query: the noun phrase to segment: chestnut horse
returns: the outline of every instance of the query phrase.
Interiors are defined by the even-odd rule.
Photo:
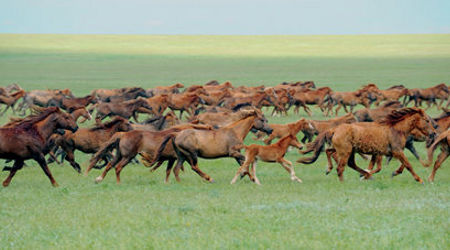
[[[174,143],[178,156],[178,161],[174,170],[176,175],[177,175],[184,161],[188,162],[193,170],[204,179],[209,182],[213,182],[213,179],[208,175],[202,172],[198,166],[198,157],[213,159],[225,157],[234,157],[240,166],[244,162],[245,158],[239,151],[234,148],[237,145],[242,144],[244,139],[251,129],[261,130],[270,134],[272,130],[268,125],[266,120],[260,111],[254,111],[248,113],[247,117],[221,128],[214,130],[203,130],[189,129],[181,131],[176,137]]]
[[[320,134],[313,143],[314,152],[314,156],[307,158],[302,158],[297,161],[303,163],[310,164],[316,161],[323,148],[325,141],[330,140],[333,148],[336,152],[339,163],[337,168],[337,172],[340,180],[343,181],[343,172],[346,164],[360,173],[366,179],[370,178],[371,174],[356,165],[354,157],[355,153],[369,154],[375,157],[383,155],[391,155],[395,158],[399,159],[402,164],[401,168],[405,166],[417,182],[423,183],[422,179],[415,173],[411,165],[403,152],[407,137],[414,129],[419,130],[423,135],[434,136],[435,132],[431,119],[425,113],[423,110],[416,108],[404,108],[402,109],[393,111],[383,120],[379,122],[364,122],[349,124],[343,124],[335,128]],[[397,170],[394,175],[399,174]]]
[[[296,176],[291,162],[283,158],[289,146],[297,147],[299,150],[303,147],[294,134],[290,134],[280,139],[278,142],[270,145],[261,145],[253,144],[248,146],[244,145],[238,145],[233,148],[239,150],[243,148],[245,149],[245,161],[240,168],[239,168],[231,182],[231,185],[235,183],[239,175],[248,174],[250,179],[257,184],[260,185],[260,182],[256,175],[256,161],[260,159],[265,162],[276,162],[282,165],[285,169],[290,175],[292,181],[302,182],[301,179]],[[250,174],[249,165],[252,169],[252,172]]]
[[[45,159],[45,155],[48,151],[47,142],[51,135],[58,129],[68,129],[75,132],[78,128],[78,126],[69,114],[63,112],[57,107],[44,109],[38,114],[29,116],[22,119],[16,119],[0,128],[0,158],[14,160],[14,164],[10,170],[9,176],[4,180],[3,185],[5,187],[9,185],[12,179],[18,170],[22,169],[25,160],[32,159],[36,161],[50,180],[51,184],[56,187],[58,184],[54,179],[48,167]]]

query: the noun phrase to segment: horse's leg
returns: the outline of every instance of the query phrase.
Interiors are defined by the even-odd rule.
[[[261,185],[261,183],[257,177],[256,174],[257,160],[256,158],[251,167],[252,171],[251,176],[251,180],[253,177],[253,181],[258,185]]]
[[[413,175],[414,179],[418,182],[423,183],[423,181],[414,171],[411,165],[406,157],[402,151],[397,151],[399,152],[393,152],[393,156],[401,161],[403,167],[406,167],[409,172]],[[391,175],[395,176],[399,174],[399,173],[396,171]]]
[[[156,165],[150,169],[150,172],[154,172],[155,171],[162,165],[164,161],[158,161]]]
[[[449,153],[448,149],[446,150],[442,149],[441,153],[438,156],[433,168],[432,172],[429,177],[428,180],[429,182],[433,182],[434,181],[435,175],[438,169],[441,165],[446,159],[449,155]]]
[[[304,110],[308,115],[309,116],[310,116],[311,118],[312,114],[310,110],[306,105],[305,103],[303,106]]]
[[[113,160],[108,163],[105,168],[105,169],[100,176],[99,176],[95,179],[95,183],[99,183],[104,179],[106,175],[110,170],[113,166],[114,167],[122,158],[119,152],[117,152],[116,155]],[[90,169],[88,168],[86,171],[86,176]]]
[[[65,158],[78,173],[81,173],[81,169],[79,164],[75,161],[74,156],[74,152],[71,150],[65,150],[66,154]]]
[[[347,166],[349,159],[349,158],[352,152],[351,151],[351,144],[350,147],[348,151],[345,151],[338,153],[339,163],[336,169],[337,170],[337,174],[341,182],[344,181],[343,174],[345,167],[346,164]]]
[[[348,166],[353,169],[360,173],[360,175],[364,176],[364,179],[369,179],[371,176],[371,174],[363,169],[359,168],[356,164],[355,159],[355,154],[356,153],[352,152],[348,160]]]
[[[375,164],[376,160],[376,155],[372,155],[371,160],[367,169],[368,170],[370,170],[370,172],[373,168]]]
[[[248,166],[254,162],[255,159],[256,158],[248,156],[245,161],[240,167],[237,171],[235,175],[231,181],[230,184],[234,184],[237,180],[238,176],[240,176],[242,172],[248,168]]]
[[[22,160],[16,160],[7,178],[4,180],[3,185],[5,187],[7,187],[10,183],[12,179],[18,170],[19,170],[23,167],[24,163],[24,161]]]
[[[377,168],[372,172],[370,173],[373,174],[380,172],[382,168],[382,157],[383,157],[382,155],[378,155],[376,160]]]
[[[135,157],[133,156],[129,156],[127,157],[123,157],[121,161],[119,161],[115,168],[116,176],[116,180],[117,184],[120,184],[120,173],[125,166]]]
[[[326,151],[325,151],[327,156],[328,166],[326,171],[326,175],[327,175],[332,171],[333,167],[332,161],[331,158],[332,156],[333,158],[338,165],[339,163],[339,162],[337,158],[336,150],[333,148],[328,148],[330,149],[326,149]]]
[[[175,168],[173,170],[175,177],[177,182],[180,182],[179,173],[180,169],[184,168],[183,167],[183,164],[185,160],[185,158],[181,156],[178,156],[177,163],[175,166]]]
[[[275,137],[273,133],[271,133],[268,138],[266,138],[263,142],[267,145],[271,144],[271,142]]]
[[[422,166],[426,166],[426,163],[421,159],[414,146],[413,141],[414,140],[410,139],[406,141],[406,145],[405,146],[416,158],[422,165]]]
[[[183,148],[179,148],[186,152],[187,153],[189,154],[188,157],[189,164],[191,165],[191,169],[204,179],[209,182],[214,182],[214,180],[208,175],[200,170],[198,166],[198,158],[196,154],[197,153],[195,153]]]
[[[169,159],[168,162],[166,169],[166,174],[165,183],[168,183],[169,181],[170,173],[172,169],[175,162],[175,159]]]
[[[289,161],[283,158],[281,158],[277,160],[290,175],[290,177],[292,181],[296,181],[301,183],[303,181],[295,175],[295,172],[292,166],[292,162]]]
[[[38,162],[41,168],[49,179],[51,183],[54,187],[57,187],[58,185],[56,181],[54,179],[47,165],[44,155],[40,152],[33,154],[33,159],[37,162]]]

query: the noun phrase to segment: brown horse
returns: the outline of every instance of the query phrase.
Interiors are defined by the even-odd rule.
[[[308,120],[308,121],[312,126],[314,128],[308,127],[310,126],[304,127],[302,129],[303,134],[304,132],[304,136],[301,141],[304,143],[308,140],[309,142],[312,141],[314,135],[317,135],[332,128],[344,123],[352,123],[357,121],[354,115],[350,113],[346,114],[346,115],[326,120]]]
[[[379,106],[381,102],[385,101],[388,102],[397,101],[402,97],[407,95],[408,93],[408,89],[402,85],[396,85],[384,90],[380,89],[378,90],[379,94],[377,97],[377,100],[375,104],[377,106]]]
[[[371,154],[374,158],[383,155],[391,155],[401,161],[402,167],[406,167],[413,176],[415,180],[422,183],[422,179],[415,173],[411,165],[403,152],[407,137],[414,129],[419,130],[423,135],[434,136],[435,132],[431,119],[425,114],[423,110],[415,108],[405,108],[392,111],[382,122],[365,122],[349,124],[343,124],[335,128],[320,134],[312,144],[314,151],[313,157],[299,159],[298,162],[303,163],[310,164],[316,161],[326,141],[330,140],[333,148],[336,152],[339,163],[337,169],[339,179],[343,182],[343,172],[346,164],[360,173],[366,179],[370,178],[371,174],[356,165],[354,157],[355,153]],[[393,175],[399,174],[398,169]]]
[[[137,130],[141,130],[158,131],[166,129],[176,125],[180,124],[181,122],[178,118],[173,111],[170,111],[165,114],[167,115],[153,117],[148,119],[141,123],[136,124],[132,124],[133,129]]]
[[[432,172],[429,177],[427,181],[433,182],[435,177],[436,172],[442,164],[448,157],[450,154],[450,130],[447,130],[439,135],[433,144],[429,147],[428,152],[428,157],[429,163],[427,163],[427,166],[430,166],[433,160],[433,156],[434,152],[439,144],[441,147],[441,153],[439,154],[437,159],[434,165]]]
[[[208,175],[202,172],[198,166],[198,157],[210,159],[225,157],[234,157],[240,165],[244,162],[245,158],[239,151],[234,148],[237,145],[242,144],[244,139],[251,129],[261,130],[270,134],[272,130],[267,124],[267,121],[261,113],[256,111],[248,113],[247,117],[221,128],[214,130],[203,130],[189,129],[181,131],[176,137],[174,142],[178,157],[178,161],[174,170],[176,175],[177,175],[184,161],[188,161],[192,169],[203,178],[209,182],[213,182],[213,179]]]
[[[148,105],[153,109],[151,109],[155,115],[160,116],[161,116],[168,107],[169,106],[168,99],[168,94],[162,94],[160,95],[156,95],[152,97],[147,98],[147,101]]]
[[[127,131],[132,130],[131,124],[126,120],[120,117],[117,117],[111,121],[97,126],[92,128],[81,128],[77,131],[73,133],[68,131],[58,139],[56,139],[56,145],[61,147],[65,154],[65,158],[73,167],[79,171],[81,171],[80,165],[75,161],[75,156],[74,152],[77,150],[81,151],[85,153],[96,153],[104,142],[108,141],[116,132]]]
[[[336,115],[338,114],[339,110],[343,107],[345,112],[348,113],[347,106],[350,106],[350,112],[353,112],[353,108],[358,104],[362,105],[366,108],[370,107],[371,100],[377,98],[379,89],[373,84],[369,84],[364,86],[360,89],[356,91],[348,92],[335,92],[331,93],[328,97],[328,109],[326,115],[327,116],[332,109],[334,105],[338,106],[335,111]]]
[[[53,107],[45,109],[38,114],[29,116],[22,119],[16,119],[0,129],[0,156],[1,158],[14,160],[14,164],[10,171],[9,176],[4,180],[3,185],[5,187],[9,185],[16,172],[22,168],[25,160],[32,159],[36,161],[50,180],[53,186],[58,186],[47,166],[44,155],[48,152],[47,141],[54,132],[58,129],[68,129],[75,132],[78,128],[75,122],[69,114],[62,112],[59,108]]]
[[[293,104],[296,106],[294,110],[295,113],[298,113],[299,106],[303,106],[303,108],[305,104],[312,105],[318,105],[318,106],[323,113],[324,111],[324,105],[326,97],[332,93],[332,92],[331,88],[327,87],[323,87],[315,90],[309,89],[297,92],[292,96],[293,98]]]
[[[276,143],[266,146],[254,144],[248,146],[244,145],[239,145],[235,146],[235,149],[239,150],[243,148],[245,149],[245,161],[240,168],[239,168],[231,182],[231,185],[235,183],[238,177],[244,174],[248,174],[250,179],[257,184],[260,185],[260,182],[256,175],[256,161],[259,159],[265,162],[276,162],[282,165],[290,175],[292,181],[302,182],[301,179],[296,176],[291,162],[283,158],[289,146],[292,146],[300,149],[303,147],[297,139],[294,133],[286,136],[281,139]],[[250,174],[249,165],[252,169],[252,172]]]
[[[18,100],[24,96],[25,96],[26,92],[24,90],[20,90],[7,96],[4,95],[0,95],[0,103],[5,104],[6,106],[6,108],[2,111],[0,115],[3,115],[10,107],[12,110],[14,115],[15,113],[15,109],[14,107]]]
[[[281,138],[286,136],[290,134],[295,135],[301,130],[303,130],[307,128],[313,129],[313,125],[308,121],[303,118],[295,122],[286,124],[269,124],[273,131],[272,132],[264,141],[265,144],[271,144],[272,140],[276,138]]]
[[[91,114],[87,111],[85,107],[80,107],[73,109],[73,108],[68,110],[68,114],[69,112],[76,123],[79,118],[79,117],[83,117],[83,120],[80,122],[82,123],[87,120],[91,120],[92,118]]]
[[[152,96],[164,94],[179,93],[179,88],[184,88],[184,85],[180,83],[177,83],[170,86],[160,86],[150,89],[147,90],[147,94],[150,96]]]
[[[128,119],[133,116],[133,117],[137,122],[137,111],[142,112],[143,109],[147,109],[148,113],[152,113],[151,109],[152,109],[144,98],[137,98],[139,99],[116,103],[104,102],[98,103],[96,107],[97,112],[96,117],[96,122],[98,123],[105,118],[109,116],[119,116]]]
[[[171,143],[167,143],[174,138],[177,133],[183,130],[192,128],[205,130],[211,130],[210,126],[190,124],[180,124],[166,130],[160,131],[151,131],[135,130],[128,132],[118,133],[112,137],[109,141],[105,143],[99,151],[94,155],[88,168],[86,174],[94,167],[98,160],[110,153],[114,149],[116,149],[116,155],[113,160],[109,162],[102,174],[95,179],[97,183],[101,182],[112,167],[116,167],[116,173],[117,183],[120,183],[120,172],[138,153],[141,154],[144,165],[150,167],[157,162],[159,163],[150,171],[155,171],[164,161],[168,160],[165,183],[166,181],[167,183],[174,163],[177,158],[177,155]],[[181,181],[180,180],[177,174],[176,177],[177,181]]]
[[[250,107],[250,109],[243,110],[239,110],[234,112],[230,111],[224,112],[206,112],[198,115],[192,118],[191,121],[193,123],[207,124],[217,128],[223,127],[229,124],[242,119],[242,118],[247,117],[249,113],[254,113],[256,109],[252,107]]]
[[[66,110],[75,109],[88,106],[90,104],[95,104],[97,101],[98,100],[96,96],[92,95],[87,95],[87,96],[79,98],[64,98],[61,100],[60,107]]]
[[[185,92],[178,94],[170,94],[167,101],[168,103],[169,108],[174,111],[178,110],[180,111],[179,116],[181,120],[182,116],[182,115],[185,110],[191,117],[193,114],[195,109],[199,104],[203,103],[203,101],[199,95],[203,94],[207,94],[205,90],[202,88],[200,88],[192,92]]]
[[[398,101],[392,101],[384,103],[381,107],[380,107],[372,109],[366,108],[361,109],[355,112],[354,111],[354,115],[359,122],[367,122],[376,121],[380,120],[384,118],[393,110],[398,109],[403,107],[403,105]]]
[[[443,101],[447,100],[449,95],[450,91],[447,86],[443,83],[442,83],[435,86],[428,88],[422,89],[418,88],[409,90],[408,93],[409,100],[407,102],[405,98],[405,106],[407,106],[411,101],[415,101],[414,102],[415,107],[418,107],[422,105],[422,101],[426,101],[427,103],[427,109],[431,107],[432,104],[436,104],[439,110],[443,102]],[[436,103],[436,99],[441,99],[441,102],[438,104]]]
[[[116,154],[113,159],[107,165],[101,176],[97,177],[95,181],[97,183],[101,182],[112,167],[115,167],[117,183],[120,183],[120,171],[140,152],[147,152],[152,155],[156,155],[155,149],[158,151],[162,151],[161,147],[165,146],[167,143],[173,136],[170,132],[164,131],[153,131],[133,130],[128,132],[120,132],[115,134],[110,140],[106,142],[92,158],[89,166],[86,171],[86,175],[95,165],[100,159],[110,153],[114,149],[116,149]]]

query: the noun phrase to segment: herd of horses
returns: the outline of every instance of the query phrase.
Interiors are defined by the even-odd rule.
[[[449,106],[450,86],[442,84],[426,88],[409,89],[400,84],[383,90],[374,84],[367,84],[354,91],[346,92],[335,91],[328,87],[316,88],[314,81],[284,82],[272,87],[261,86],[251,87],[242,86],[236,87],[229,82],[211,81],[205,84],[186,87],[180,83],[148,89],[129,87],[117,89],[95,89],[85,97],[75,97],[69,89],[24,91],[17,83],[0,88],[0,103],[5,105],[2,115],[9,109],[23,118],[10,118],[10,122],[0,127],[0,158],[13,162],[13,166],[3,168],[10,173],[3,183],[5,187],[9,185],[16,172],[23,168],[27,159],[36,160],[54,187],[58,185],[47,164],[54,162],[61,163],[66,159],[79,174],[82,170],[75,158],[75,150],[93,155],[85,172],[86,176],[93,168],[105,170],[94,180],[100,183],[111,169],[115,169],[117,183],[120,183],[120,174],[124,167],[139,156],[142,164],[154,171],[167,161],[165,182],[168,182],[171,172],[180,181],[179,171],[184,169],[185,161],[204,181],[213,182],[213,178],[199,168],[198,158],[213,159],[225,157],[233,157],[240,166],[231,182],[246,176],[257,184],[261,184],[255,173],[257,160],[279,163],[289,174],[292,181],[302,182],[295,173],[292,163],[284,158],[289,147],[296,147],[303,156],[296,162],[306,164],[313,164],[324,151],[328,161],[327,175],[332,169],[335,161],[338,177],[342,182],[345,165],[359,172],[362,179],[369,179],[382,168],[382,157],[399,159],[401,165],[392,175],[401,174],[405,167],[419,183],[424,182],[416,173],[404,153],[406,147],[426,168],[432,164],[434,151],[440,146],[441,150],[428,181],[433,181],[437,170],[450,154],[450,115]],[[296,115],[302,109],[310,117],[312,113],[311,105],[315,105],[325,116],[336,115],[326,120],[314,120],[303,117],[292,123],[284,124],[269,124],[262,110],[271,115],[287,115],[291,108]],[[426,142],[428,160],[422,160],[414,147],[414,142]],[[255,134],[254,140],[262,140],[266,145],[244,145],[244,140],[250,132]],[[355,161],[355,153],[366,159],[371,158],[367,169],[359,168]],[[440,116],[432,118],[424,111],[433,106],[442,111]],[[87,128],[80,128],[76,125],[95,118],[95,125]],[[139,122],[139,115],[145,115],[147,119]],[[301,132],[303,136],[300,142],[296,136]],[[354,111],[357,105],[363,105],[362,109]],[[338,116],[341,109],[345,111],[344,115]],[[109,121],[102,121],[109,116]],[[426,108],[421,110],[425,102]]]

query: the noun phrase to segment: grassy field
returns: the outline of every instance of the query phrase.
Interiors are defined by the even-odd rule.
[[[295,165],[296,173],[305,183],[291,183],[287,174],[279,165],[258,163],[258,174],[263,186],[257,186],[245,179],[232,186],[229,182],[238,166],[232,159],[202,160],[199,167],[216,180],[214,184],[205,183],[191,170],[182,173],[182,183],[163,184],[163,170],[152,173],[140,165],[129,165],[122,173],[122,184],[116,186],[112,171],[103,183],[96,185],[93,180],[99,171],[94,171],[87,177],[76,174],[68,164],[50,166],[61,187],[54,189],[36,163],[30,161],[25,169],[19,172],[8,188],[0,188],[0,244],[1,248],[148,248],[279,248],[328,249],[333,248],[446,249],[450,248],[449,193],[450,169],[448,160],[437,174],[435,183],[416,184],[408,172],[393,179],[389,175],[400,163],[393,161],[371,181],[360,181],[356,172],[346,168],[344,183],[339,183],[336,174],[324,175],[326,161],[323,155],[315,165]],[[320,86],[327,85],[336,90],[354,90],[370,81],[384,87],[399,83],[409,87],[427,87],[443,82],[450,83],[450,35],[328,36],[142,36],[88,35],[16,35],[0,34],[0,86],[17,82],[26,89],[71,88],[77,96],[85,95],[95,88],[112,88],[133,85],[148,87],[175,83],[196,84],[215,79],[221,81],[230,80],[235,85],[274,85],[282,81],[313,80]],[[425,169],[407,152],[409,159],[420,176],[426,178],[432,169]],[[270,117],[270,122],[281,123],[297,120],[299,116],[291,114],[287,117]],[[77,153],[76,158],[85,168],[90,156]],[[294,162],[300,155],[292,150],[286,158]],[[315,108],[314,119],[325,119]],[[424,145],[418,144],[420,155],[425,156]],[[434,108],[428,111],[433,116],[440,113]],[[7,121],[9,115],[0,118],[1,125]],[[358,159],[360,167],[369,163]],[[2,172],[0,178],[5,178],[8,173]],[[245,142],[252,143],[250,135]]]

